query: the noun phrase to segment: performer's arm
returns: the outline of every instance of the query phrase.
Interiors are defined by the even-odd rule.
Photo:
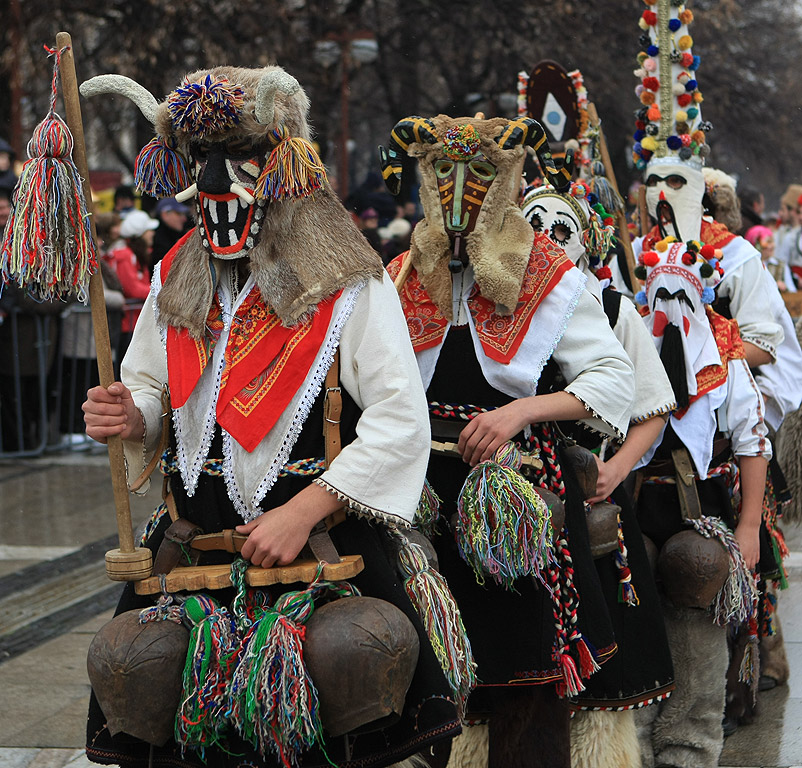
[[[735,529],[735,535],[747,566],[751,569],[755,568],[759,559],[759,532],[762,515],[762,506],[766,483],[767,461],[763,456],[739,456],[738,461],[741,479],[741,506],[738,523]]]

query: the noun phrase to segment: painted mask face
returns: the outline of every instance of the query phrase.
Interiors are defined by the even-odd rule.
[[[197,186],[196,211],[199,230],[204,247],[215,257],[223,259],[244,258],[257,242],[268,201],[253,199],[254,189],[270,149],[266,146],[254,146],[246,140],[233,138],[226,142],[207,143],[199,142],[191,146],[195,179]],[[232,185],[239,191],[232,191]]]
[[[438,183],[438,189],[444,218],[445,228],[451,235],[468,235],[474,228],[485,197],[497,174],[497,169],[478,151],[474,156],[466,160],[439,159],[435,161],[434,168]]]
[[[663,223],[666,235],[672,235],[683,241],[700,238],[703,209],[702,202],[705,190],[704,178],[701,171],[677,162],[678,163],[650,163],[645,174],[647,204],[650,215]],[[670,207],[676,227],[679,231],[675,232],[670,220],[658,205],[663,199]]]
[[[578,264],[585,254],[583,239],[584,230],[588,227],[587,215],[581,208],[579,202],[566,196],[542,194],[535,197],[525,208],[524,214],[536,232],[541,232],[563,249],[574,264]]]

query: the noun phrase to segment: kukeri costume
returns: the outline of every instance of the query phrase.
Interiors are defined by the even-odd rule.
[[[584,291],[585,278],[550,240],[533,232],[514,201],[525,143],[535,147],[546,173],[561,186],[568,182],[568,172],[557,175],[541,128],[535,120],[453,119],[442,115],[432,119],[408,118],[397,123],[383,166],[391,191],[399,185],[402,151],[418,159],[425,217],[413,232],[411,251],[390,263],[390,275],[398,275],[410,261],[413,269],[399,290],[435,427],[434,438],[456,440],[461,428],[478,413],[560,387],[586,405],[588,426],[616,440],[624,437],[629,419],[628,396],[633,384],[631,366],[604,319],[599,303]],[[537,450],[544,465],[530,476],[535,486],[553,490],[565,503],[565,525],[549,552],[548,513],[535,501],[519,515],[515,498],[528,498],[524,486],[505,498],[501,453],[471,470],[457,457],[432,455],[427,479],[442,501],[435,545],[440,564],[461,609],[476,658],[480,689],[470,701],[473,712],[490,712],[490,765],[515,765],[536,759],[538,765],[568,765],[566,711],[550,691],[530,686],[555,683],[561,695],[577,693],[584,679],[616,649],[589,549],[581,496],[572,470],[563,462],[555,431],[546,423],[533,425],[515,438],[527,451]],[[519,538],[498,538],[488,551],[484,534],[499,523]],[[538,527],[539,542],[534,547],[529,539],[529,526]],[[610,390],[623,394],[621,400],[605,396]],[[534,702],[543,708],[537,720]],[[531,567],[517,568],[528,557]]]
[[[455,697],[410,599],[415,585],[397,571],[399,533],[411,523],[424,477],[429,435],[423,393],[394,288],[326,182],[323,169],[309,142],[308,102],[298,83],[278,66],[257,70],[222,67],[190,74],[162,105],[126,77],[106,76],[85,83],[84,94],[119,91],[131,97],[155,125],[158,136],[141,153],[136,167],[139,185],[152,193],[196,198],[197,228],[183,237],[158,267],[121,374],[145,420],[145,444],[125,445],[132,478],[159,441],[163,386],[169,383],[172,411],[170,448],[161,460],[175,512],[205,533],[229,529],[287,501],[313,481],[342,501],[349,514],[329,534],[342,553],[361,553],[366,568],[349,583],[319,583],[292,593],[280,586],[264,590],[221,591],[188,599],[182,614],[194,624],[174,738],[146,743],[115,732],[126,727],[103,713],[92,698],[86,751],[92,761],[124,765],[221,765],[388,766],[460,730]],[[368,667],[347,654],[362,648],[382,649],[358,618],[349,620],[351,643],[339,636],[323,646],[330,609],[353,604],[350,599],[326,602],[319,597],[355,594],[382,604],[374,637],[381,636],[400,610],[410,646],[420,646],[404,701],[379,706],[386,682],[379,684]],[[325,468],[324,457],[324,380],[338,351],[342,452]],[[336,685],[347,706],[329,707],[312,692],[324,677],[346,672]],[[167,513],[150,521],[145,545],[157,549],[171,521]],[[135,595],[129,584],[117,611],[150,606],[152,601]],[[402,544],[409,570],[421,574],[426,564]],[[149,618],[173,616],[168,600],[145,613]],[[230,554],[211,552],[206,561],[231,561]],[[446,653],[456,647],[453,634],[445,634]],[[372,690],[360,689],[360,678],[373,680]]]

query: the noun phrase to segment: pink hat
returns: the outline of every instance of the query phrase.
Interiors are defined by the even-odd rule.
[[[747,241],[754,246],[755,246],[761,241],[766,238],[773,238],[774,234],[771,229],[763,225],[756,225],[748,229],[744,236]]]

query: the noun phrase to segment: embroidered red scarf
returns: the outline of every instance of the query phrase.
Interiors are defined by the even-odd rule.
[[[318,304],[316,312],[310,317],[289,328],[282,325],[275,312],[264,303],[259,288],[255,285],[234,314],[224,354],[224,366],[216,408],[216,420],[246,451],[253,451],[275,424],[305,380],[326,337],[339,291]],[[207,319],[207,333],[202,340],[193,339],[186,330],[169,326],[167,332],[167,353],[168,377],[172,407],[179,408],[187,402],[211,358],[224,326],[223,312],[216,294]],[[177,246],[164,259],[161,270],[162,280],[166,277],[176,252]]]
[[[495,313],[495,304],[481,295],[475,284],[467,303],[484,352],[491,359],[507,365],[518,351],[538,307],[573,264],[558,247],[540,233],[535,233],[535,239],[523,281],[518,303],[512,315],[504,316]],[[417,352],[440,345],[449,322],[428,295],[413,267],[399,294],[405,315],[413,347]],[[388,264],[388,271],[394,280],[397,276],[403,262],[409,256],[405,252]]]

